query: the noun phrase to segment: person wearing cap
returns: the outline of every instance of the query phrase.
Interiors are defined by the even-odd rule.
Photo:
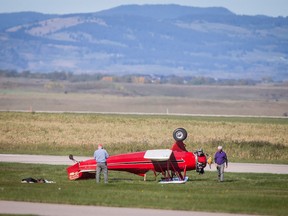
[[[218,174],[218,180],[221,182],[225,181],[224,180],[224,168],[226,163],[226,168],[228,168],[228,161],[226,153],[223,151],[222,146],[218,146],[217,151],[215,154],[214,158],[214,162],[215,161]]]
[[[99,183],[100,181],[100,175],[103,170],[104,178],[104,183],[108,183],[108,174],[107,163],[106,161],[109,156],[109,155],[105,149],[104,149],[102,144],[100,144],[99,143],[98,148],[94,153],[94,159],[95,159],[97,164],[96,171],[96,183]]]

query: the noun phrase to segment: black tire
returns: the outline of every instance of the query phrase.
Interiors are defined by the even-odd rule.
[[[173,137],[175,141],[184,141],[187,137],[187,131],[183,128],[178,128],[176,129],[175,129],[173,133]]]

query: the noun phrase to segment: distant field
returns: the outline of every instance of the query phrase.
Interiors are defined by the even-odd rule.
[[[196,86],[174,85],[117,83],[99,81],[83,82],[52,81],[48,80],[12,78],[0,78],[0,111],[19,110],[29,111],[26,113],[0,112],[0,147],[1,153],[18,153],[51,154],[65,155],[70,153],[87,156],[92,154],[98,143],[104,143],[111,154],[144,150],[151,148],[170,148],[173,142],[172,133],[175,128],[180,127],[186,128],[189,134],[186,144],[190,152],[202,147],[208,154],[213,154],[217,145],[223,145],[232,161],[240,161],[282,163],[288,163],[288,118],[283,116],[288,113],[288,86]],[[207,115],[236,115],[277,116],[282,118],[240,118],[177,116],[172,113],[182,114]],[[112,115],[60,113],[58,114],[40,113],[37,111],[86,112],[116,112],[125,113],[129,112],[142,113],[146,115]],[[157,115],[147,115],[153,113]]]
[[[117,83],[99,81],[83,82],[56,81],[32,79],[8,78],[0,78],[0,110],[10,111],[8,110],[61,111],[68,112],[72,111],[99,112],[134,112],[143,113],[172,114],[170,113],[185,114],[226,115],[245,115],[268,116],[281,116],[288,115],[288,86],[274,86],[270,85],[248,86],[196,86],[174,85]]]
[[[188,137],[185,142],[189,151],[194,151],[202,147],[207,154],[214,154],[218,145],[223,145],[229,156],[229,160],[235,162],[240,162],[288,163],[288,123],[287,119],[267,118],[190,117],[180,116],[132,115],[75,114],[71,113],[56,114],[48,113],[34,113],[0,112],[0,153],[54,154],[59,155],[67,155],[71,153],[76,155],[91,156],[99,143],[103,143],[111,155],[112,154],[123,153],[150,149],[165,148],[170,148],[174,141],[172,137],[173,130],[179,127],[184,127],[188,132]]]

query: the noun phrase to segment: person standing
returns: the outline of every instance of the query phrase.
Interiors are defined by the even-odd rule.
[[[104,149],[102,144],[100,144],[99,143],[98,148],[94,153],[94,159],[95,159],[97,164],[96,171],[96,183],[99,183],[100,181],[100,175],[103,170],[104,178],[104,183],[108,183],[108,176],[107,161],[106,161],[109,157],[109,155],[105,149]]]
[[[227,169],[228,167],[228,161],[227,154],[223,151],[222,146],[218,146],[217,151],[215,154],[214,158],[214,162],[215,161],[218,174],[218,180],[221,182],[225,181],[224,180],[224,170],[225,164]]]

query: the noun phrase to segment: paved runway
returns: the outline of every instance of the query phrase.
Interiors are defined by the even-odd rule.
[[[130,216],[145,216],[149,215],[156,216],[209,216],[246,216],[248,215],[238,214],[216,213],[201,212],[187,211],[164,210],[150,209],[124,208],[111,207],[91,206],[68,205],[36,203],[24,202],[4,201],[0,201],[0,213],[11,214],[29,214],[45,216],[77,216],[81,215],[86,216],[93,216],[97,215],[106,216],[123,216],[121,215]]]
[[[11,154],[0,154],[0,162],[8,162],[29,163],[59,165],[73,165],[74,163],[73,161],[69,160],[68,156],[61,156],[39,155],[31,155]],[[276,164],[266,164],[244,163],[229,163],[229,165],[225,172],[229,172],[250,173],[262,173],[283,174],[288,174],[288,165]],[[88,159],[91,159],[91,157],[87,157],[73,156],[76,160],[80,161]],[[215,167],[212,165],[210,170],[208,166],[205,169],[205,171],[215,171]]]
[[[134,215],[141,216],[151,215],[164,216],[179,216],[177,215],[186,216],[248,216],[243,214],[212,213],[205,212],[183,211],[166,210],[148,209],[124,208],[93,206],[66,205],[58,204],[34,203],[27,202],[5,201],[0,201],[0,214],[30,214],[44,216],[64,216],[83,215],[88,216],[92,215],[113,216],[123,215],[130,216]],[[75,164],[66,156],[31,155],[11,154],[0,154],[0,162],[11,162],[39,164],[64,165],[70,165]],[[264,164],[238,163],[229,163],[229,166],[226,172],[237,172],[260,173],[288,174],[288,165]],[[79,157],[75,156],[74,158],[81,161],[82,160],[91,159],[88,157]],[[205,171],[215,171],[215,167],[212,166],[211,170],[207,167]]]

